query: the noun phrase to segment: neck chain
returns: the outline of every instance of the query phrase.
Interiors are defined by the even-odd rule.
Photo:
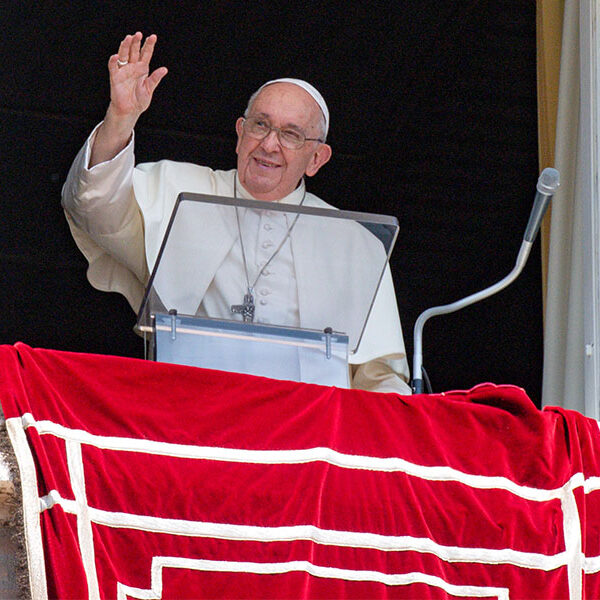
[[[264,272],[267,267],[280,251],[290,235],[299,217],[299,213],[297,213],[291,225],[279,245],[270,257],[258,272],[252,284],[251,285],[248,269],[240,222],[238,207],[236,205],[235,209],[237,225],[243,262],[245,277],[247,285],[247,292],[244,296],[243,304],[231,305],[231,312],[241,314],[244,322],[253,322],[255,310],[254,295],[254,288],[257,282]],[[237,172],[234,181],[234,198],[237,198]],[[303,195],[299,205],[302,205],[306,196],[306,188],[305,186]]]

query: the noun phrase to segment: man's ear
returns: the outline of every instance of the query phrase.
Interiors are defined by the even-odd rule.
[[[243,133],[243,123],[244,119],[240,116],[236,121],[235,127],[236,129],[237,137],[238,135],[236,146],[236,153],[238,153],[241,140]]]
[[[332,148],[327,144],[321,143],[313,154],[306,168],[305,173],[308,176],[312,176],[316,174],[322,166],[330,160],[332,153]]]

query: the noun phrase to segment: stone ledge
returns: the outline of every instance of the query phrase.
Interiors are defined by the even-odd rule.
[[[8,458],[0,451],[0,526],[7,525],[10,521],[15,512],[16,506],[15,487],[8,463]]]

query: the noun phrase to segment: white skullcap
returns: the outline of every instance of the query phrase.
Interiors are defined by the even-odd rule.
[[[271,80],[265,83],[257,90],[256,95],[264,88],[272,84],[279,83],[288,83],[296,85],[305,90],[313,98],[320,108],[323,114],[325,121],[325,128],[324,135],[327,136],[329,125],[329,111],[326,103],[323,97],[317,89],[309,83],[303,80],[292,78],[278,78],[280,79]]]

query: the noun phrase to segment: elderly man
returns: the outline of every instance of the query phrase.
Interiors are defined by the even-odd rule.
[[[331,147],[325,143],[329,122],[329,113],[324,100],[316,89],[304,81],[292,79],[275,80],[263,85],[251,98],[244,116],[236,121],[237,143],[237,170],[215,171],[207,167],[169,161],[134,166],[133,129],[140,116],[150,105],[154,91],[167,72],[165,66],[150,72],[149,67],[156,40],[153,34],[142,43],[142,33],[124,37],[117,54],[109,58],[110,102],[104,120],[92,133],[75,160],[63,189],[63,204],[74,239],[89,262],[88,279],[98,289],[123,293],[136,311],[139,305],[178,194],[183,191],[282,203],[333,208],[305,190],[304,176],[314,176],[331,157]],[[398,314],[388,267],[366,328],[363,361],[352,365],[352,385],[357,388],[409,394],[408,369]],[[217,318],[234,318],[229,307],[241,300],[232,280],[242,281],[239,271],[244,250],[241,240],[231,248],[218,270],[210,273],[211,282],[198,313]],[[283,315],[286,326],[302,326],[302,316],[298,301],[297,270],[290,243],[283,243],[269,259],[269,265],[286,278],[279,298],[262,311]],[[269,274],[258,267],[257,280]]]

